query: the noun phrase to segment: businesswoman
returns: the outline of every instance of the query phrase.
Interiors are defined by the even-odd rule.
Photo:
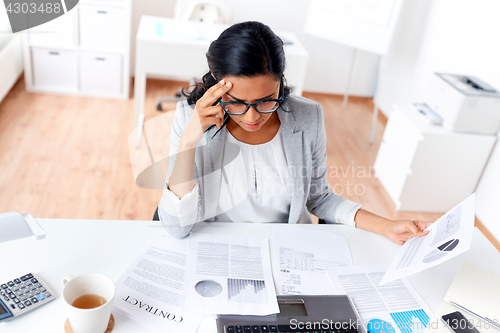
[[[412,237],[428,234],[424,230],[431,222],[413,221],[392,221],[363,210],[360,205],[334,194],[327,181],[326,152],[326,139],[322,107],[314,101],[291,94],[284,77],[285,55],[282,42],[267,25],[257,22],[244,22],[229,27],[210,45],[207,55],[209,71],[187,96],[187,101],[178,103],[173,122],[170,140],[170,155],[167,179],[158,209],[159,218],[170,235],[181,238],[187,236],[198,221],[311,223],[311,213],[328,223],[343,223],[384,235],[400,245]]]

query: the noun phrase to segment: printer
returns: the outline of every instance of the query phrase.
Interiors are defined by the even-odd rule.
[[[442,117],[444,128],[452,131],[474,133],[489,135],[494,135],[500,130],[500,92],[478,78],[471,76],[440,73],[436,73],[432,77],[425,102],[433,110]]]

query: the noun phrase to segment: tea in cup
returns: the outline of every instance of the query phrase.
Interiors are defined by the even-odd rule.
[[[102,333],[106,331],[111,314],[115,293],[115,286],[112,280],[102,274],[90,273],[74,277],[71,275],[65,276],[62,281],[63,285],[62,298],[64,302],[69,322],[74,333]]]

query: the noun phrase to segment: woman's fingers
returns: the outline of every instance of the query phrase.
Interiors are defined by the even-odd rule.
[[[205,129],[209,126],[213,124],[215,124],[219,129],[222,124],[223,120],[223,114],[222,107],[218,105],[214,106],[208,107],[203,110],[203,114],[200,118],[200,119],[203,124],[203,128]]]
[[[428,231],[424,231],[419,228],[419,221],[409,221],[408,226],[410,230],[414,235],[419,236],[419,237],[424,236],[429,233]]]
[[[219,82],[207,90],[203,96],[198,102],[197,104],[200,103],[200,106],[204,107],[208,107],[213,105],[217,100],[229,91],[232,87],[232,83],[230,82],[225,82],[224,80],[220,80]]]
[[[417,226],[420,230],[424,230],[432,224],[435,222],[429,221],[415,221],[415,222]]]

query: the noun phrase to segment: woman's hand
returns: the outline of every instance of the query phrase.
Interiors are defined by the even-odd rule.
[[[390,220],[374,214],[362,209],[359,209],[355,216],[356,227],[382,235],[395,243],[402,245],[411,238],[423,236],[427,235],[429,232],[424,230],[434,222],[403,220]]]
[[[400,220],[395,221],[389,221],[388,227],[386,233],[386,237],[395,243],[402,245],[411,238],[415,237],[419,237],[427,235],[430,231],[423,231],[434,222],[424,221]]]
[[[221,80],[216,84],[208,89],[205,93],[197,102],[193,113],[186,128],[181,137],[181,141],[190,146],[196,146],[200,141],[205,131],[210,125],[215,124],[218,130],[222,126],[224,115],[223,108],[219,105],[212,105],[215,103],[232,88],[232,83]]]

